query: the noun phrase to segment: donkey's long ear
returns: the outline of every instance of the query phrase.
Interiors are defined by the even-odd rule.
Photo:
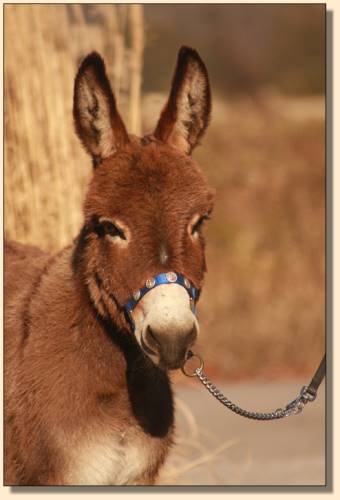
[[[211,98],[209,81],[207,71],[205,65],[196,51],[187,47],[182,47],[179,52],[178,57],[177,64],[168,101],[162,112],[154,134],[156,138],[168,143],[185,153],[190,154],[193,149],[198,143],[206,128],[209,120],[211,107]]]
[[[105,66],[103,61],[99,54],[93,52],[84,59],[79,69],[75,80],[74,91],[73,113],[76,131],[81,141],[86,149],[93,157],[94,165],[98,164],[101,160],[111,155],[117,148],[129,140],[128,135],[122,120],[117,110],[114,96],[105,70]]]

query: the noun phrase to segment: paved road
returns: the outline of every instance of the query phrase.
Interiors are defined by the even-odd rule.
[[[273,422],[262,422],[252,421],[235,415],[218,403],[195,379],[191,385],[182,387],[175,384],[175,390],[178,397],[177,406],[177,443],[170,455],[161,478],[160,484],[198,485],[323,485],[325,481],[325,393],[324,382],[320,388],[317,400],[307,405],[301,414]],[[250,410],[267,411],[283,406],[294,398],[306,381],[297,380],[288,382],[249,382],[224,385],[220,388],[231,400]]]

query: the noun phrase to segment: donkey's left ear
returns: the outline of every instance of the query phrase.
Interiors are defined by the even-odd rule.
[[[182,47],[179,52],[178,57],[177,64],[172,83],[169,99],[162,113],[154,133],[156,138],[173,146],[185,153],[190,154],[204,133],[209,121],[211,106],[211,96],[208,75],[205,65],[196,51],[187,47]]]

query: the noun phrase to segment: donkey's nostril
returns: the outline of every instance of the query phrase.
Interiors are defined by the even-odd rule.
[[[152,329],[149,324],[147,327],[146,334],[147,332],[147,338],[148,340],[151,344],[152,345],[156,347],[160,347],[161,344],[157,337],[157,335]]]
[[[197,325],[195,323],[189,331],[180,333],[177,332],[176,334],[170,330],[160,331],[153,330],[149,324],[146,329],[146,335],[145,337],[150,348],[160,351],[166,350],[170,348],[183,349],[187,348],[194,343],[197,337]]]
[[[145,352],[149,354],[158,355],[160,365],[168,369],[176,369],[180,367],[188,350],[194,343],[198,334],[198,328],[196,323],[191,323],[190,327],[184,330],[179,329],[178,324],[176,329],[170,324],[167,328],[163,328],[159,330],[153,329],[149,324],[146,328],[145,333],[145,337],[141,336],[141,344]]]

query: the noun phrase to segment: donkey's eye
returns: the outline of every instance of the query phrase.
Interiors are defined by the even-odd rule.
[[[122,239],[126,240],[126,237],[123,231],[110,221],[105,220],[100,222],[100,226],[103,233],[103,234],[113,236],[111,237],[117,236],[121,238]]]
[[[201,233],[201,230],[204,222],[210,218],[208,213],[205,214],[197,220],[197,221],[192,227],[191,234],[193,235],[196,233]]]

